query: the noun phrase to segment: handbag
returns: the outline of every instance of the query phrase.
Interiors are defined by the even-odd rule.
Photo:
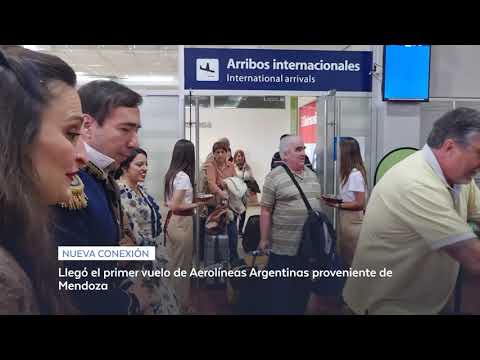
[[[260,242],[260,215],[250,215],[247,221],[242,239],[242,247],[245,252],[249,252],[257,250],[258,246]]]
[[[228,209],[221,205],[220,205],[207,217],[206,222],[206,231],[208,235],[216,235],[225,233],[226,229],[227,219],[227,213]]]
[[[329,270],[331,271],[344,270],[344,266],[341,258],[337,256],[336,235],[333,226],[325,214],[312,208],[305,195],[289,168],[284,163],[281,165],[289,176],[297,188],[308,211],[308,216],[303,226],[302,237],[297,254],[302,260],[309,271],[316,270]],[[319,278],[314,282],[313,291],[320,295],[340,296],[346,279],[343,277],[332,276],[327,278]]]

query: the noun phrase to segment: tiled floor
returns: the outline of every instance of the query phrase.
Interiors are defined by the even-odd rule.
[[[228,315],[232,314],[232,310],[230,305],[228,304],[226,290],[224,289],[210,289],[203,287],[198,288],[194,287],[192,290],[192,297],[194,306],[196,310],[196,315]]]

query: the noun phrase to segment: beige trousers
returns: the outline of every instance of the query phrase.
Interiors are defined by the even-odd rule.
[[[193,218],[190,216],[184,216],[172,215],[168,226],[167,245],[167,249],[170,260],[168,266],[169,271],[171,272],[171,282],[174,288],[180,304],[182,312],[185,312],[191,304],[190,290],[191,286],[190,276],[189,275],[192,268],[193,256]],[[187,272],[187,277],[174,276],[174,271],[179,268]]]
[[[340,225],[339,238],[337,241],[338,251],[343,260],[346,267],[348,268],[351,266],[359,235],[361,227],[363,220],[363,211],[357,211],[339,210]]]

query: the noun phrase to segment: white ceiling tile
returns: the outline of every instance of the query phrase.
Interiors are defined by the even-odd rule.
[[[174,76],[177,80],[178,62],[178,45],[42,45],[43,51],[59,56],[73,67],[75,71],[87,73],[92,75],[117,77],[147,75],[155,75]],[[188,47],[240,48],[285,49],[335,50],[370,50],[372,46],[366,45],[240,45],[184,45]]]

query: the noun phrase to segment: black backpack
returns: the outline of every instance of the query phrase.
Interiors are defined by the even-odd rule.
[[[242,242],[242,246],[245,252],[249,252],[257,250],[258,246],[260,242],[260,215],[250,215],[247,221],[245,228]]]
[[[344,269],[342,262],[336,251],[336,233],[331,223],[325,214],[319,211],[313,210],[304,193],[290,170],[286,165],[281,165],[285,170],[299,191],[302,198],[308,211],[308,216],[303,226],[302,237],[297,255],[309,270],[328,270],[335,271]],[[318,279],[317,283],[313,290],[319,294],[332,295],[339,295],[343,287],[345,280],[343,277],[330,277],[326,278]]]

